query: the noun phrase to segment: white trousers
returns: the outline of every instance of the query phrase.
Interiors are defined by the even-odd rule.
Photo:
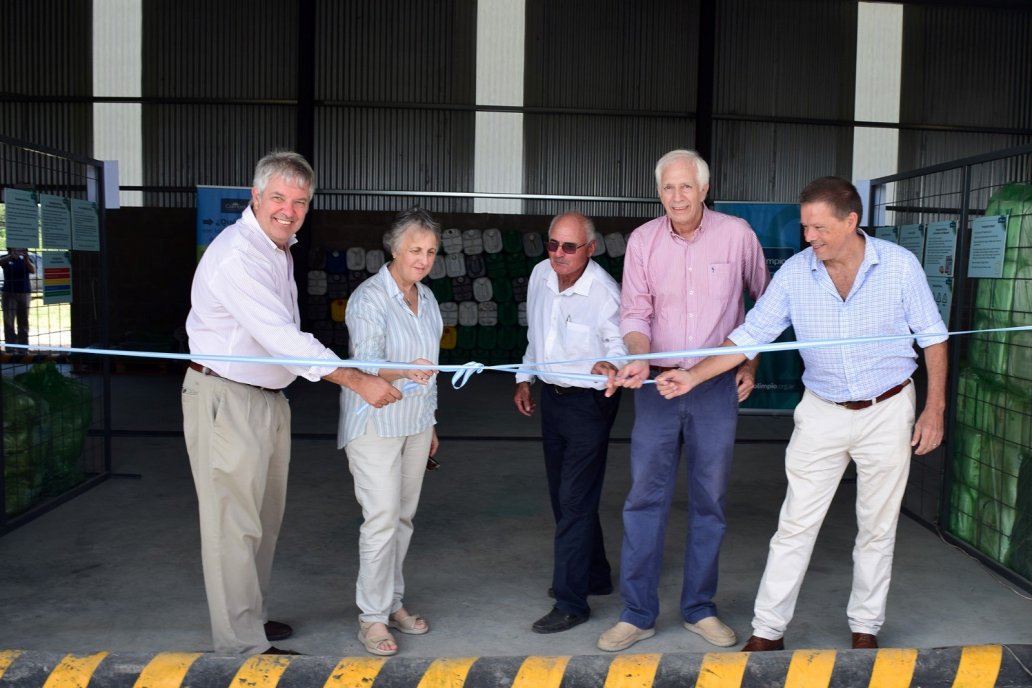
[[[404,593],[403,565],[413,533],[413,518],[417,509],[433,432],[433,425],[418,434],[402,437],[380,438],[371,419],[367,424],[365,434],[349,442],[345,448],[354,482],[356,499],[362,508],[364,519],[359,538],[360,567],[356,588],[356,602],[361,612],[360,621],[388,623],[388,615],[402,608]]]
[[[794,414],[795,428],[786,451],[787,492],[780,515],[777,533],[771,539],[768,558],[755,603],[754,635],[772,640],[781,638],[791,620],[817,536],[849,460],[855,461],[857,474],[856,514],[858,530],[853,551],[853,582],[846,615],[852,632],[877,634],[884,622],[899,511],[909,472],[916,397],[913,383],[892,398],[856,412],[833,404],[806,391]]]
[[[263,628],[267,615],[265,599],[269,585],[275,549],[284,512],[290,454],[290,407],[284,395],[201,374],[191,369],[187,371],[182,390],[185,437],[198,498],[203,570],[215,649],[217,653],[254,654],[271,647]]]

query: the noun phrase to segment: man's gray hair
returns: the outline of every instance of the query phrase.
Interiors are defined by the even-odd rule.
[[[429,212],[417,206],[413,206],[399,213],[396,217],[391,227],[383,236],[383,246],[393,256],[396,249],[400,248],[401,238],[409,229],[418,229],[433,232],[439,245],[441,238],[441,230],[440,223],[433,219]]]
[[[315,172],[305,158],[296,152],[286,151],[273,151],[262,158],[256,165],[252,186],[258,190],[259,194],[264,191],[272,177],[279,176],[287,183],[301,187],[308,187],[309,201],[315,192]]]
[[[550,223],[548,231],[548,236],[550,239],[552,230],[559,220],[569,217],[578,220],[586,231],[586,241],[589,242],[597,240],[598,236],[592,220],[578,211],[569,210],[555,216]]]
[[[710,172],[708,164],[696,151],[692,150],[678,149],[669,152],[660,158],[657,163],[655,169],[655,174],[657,189],[660,187],[663,170],[670,164],[676,161],[682,161],[694,164],[697,174],[697,180],[700,187],[708,185],[710,178]]]

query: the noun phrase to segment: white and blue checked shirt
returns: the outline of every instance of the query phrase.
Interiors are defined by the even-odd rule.
[[[918,345],[925,347],[945,341],[947,330],[930,291],[923,269],[912,252],[891,243],[864,235],[866,241],[864,257],[849,295],[843,301],[823,264],[809,248],[792,257],[775,273],[768,289],[749,312],[744,323],[727,337],[739,346],[770,343],[791,325],[798,341],[915,334]],[[916,354],[911,340],[900,339],[891,341],[809,348],[800,350],[805,366],[802,380],[807,389],[827,400],[835,402],[871,399],[909,378],[916,368]]]
[[[421,357],[437,365],[443,325],[439,307],[430,289],[421,283],[416,285],[419,296],[418,315],[405,304],[403,295],[390,273],[388,263],[373,276],[366,280],[353,292],[348,301],[345,319],[349,332],[351,358],[363,361],[387,361],[405,364]],[[379,409],[368,407],[361,414],[355,413],[365,403],[357,393],[342,387],[338,428],[338,448],[342,448],[353,439],[366,433],[367,422],[371,418],[380,437],[401,437],[419,433],[435,423],[437,400],[436,375],[425,385],[408,385],[414,389],[404,392],[401,400]],[[399,389],[409,380],[401,377],[392,384]],[[375,375],[376,368],[365,370]]]

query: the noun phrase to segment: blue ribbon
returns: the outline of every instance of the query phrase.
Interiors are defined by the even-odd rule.
[[[68,354],[100,355],[181,360],[198,360],[280,365],[293,367],[427,369],[453,373],[452,386],[456,389],[462,388],[471,377],[486,370],[511,373],[520,373],[537,376],[546,375],[593,382],[606,382],[607,376],[582,373],[547,371],[518,364],[486,365],[473,361],[458,365],[435,365],[380,361],[238,356],[213,354],[156,352],[14,344],[10,343],[5,347]],[[833,346],[841,346],[939,336],[943,333],[907,334],[838,339],[831,339],[778,342],[760,345],[714,347],[611,357],[604,357],[609,362],[679,358],[699,358],[707,356],[771,352]],[[974,330],[965,330],[944,333],[948,337],[977,334],[1032,331],[1032,325]],[[594,363],[598,358],[547,362],[536,362],[529,365],[564,365]]]

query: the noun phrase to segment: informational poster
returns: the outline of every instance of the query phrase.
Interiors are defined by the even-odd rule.
[[[45,194],[40,194],[40,205],[42,240],[42,246],[46,249],[71,249],[71,219],[69,198]]]
[[[197,259],[199,260],[204,251],[221,230],[237,221],[251,201],[251,189],[247,187],[227,187],[197,186]]]
[[[968,277],[977,278],[1001,278],[1003,274],[1003,267],[1007,236],[1007,217],[1003,215],[997,215],[977,218],[971,222],[971,238],[968,267]]]
[[[4,199],[6,218],[6,247],[21,248],[39,248],[39,213],[36,192],[12,188],[4,188]]]
[[[745,219],[757,234],[764,253],[769,272],[773,275],[785,261],[800,250],[801,238],[799,205],[793,204],[740,203],[715,203],[715,210]],[[781,410],[794,408],[801,398],[803,388],[801,380],[802,370],[802,360],[796,351],[762,353],[756,377],[756,388],[746,402],[741,405],[743,409]],[[794,330],[790,327],[777,341],[795,341]],[[746,294],[746,309],[750,308],[753,302]]]
[[[71,199],[72,241],[73,250],[100,252],[100,240],[99,223],[97,207],[94,202],[77,199]]]
[[[941,316],[948,329],[950,325],[950,314],[952,298],[953,278],[942,276],[928,276],[927,279],[934,299],[938,307]]]
[[[72,302],[72,286],[71,263],[68,251],[43,252],[43,303],[46,305]]]
[[[924,224],[907,224],[900,226],[899,244],[903,247],[909,250],[917,257],[918,261],[923,263],[925,237]]]
[[[927,224],[924,259],[923,263],[926,275],[930,277],[952,277],[954,273],[954,264],[957,236],[957,221],[940,221]]]
[[[891,242],[895,244],[899,244],[899,231],[897,227],[893,226],[880,226],[875,228],[874,236],[879,239]]]

